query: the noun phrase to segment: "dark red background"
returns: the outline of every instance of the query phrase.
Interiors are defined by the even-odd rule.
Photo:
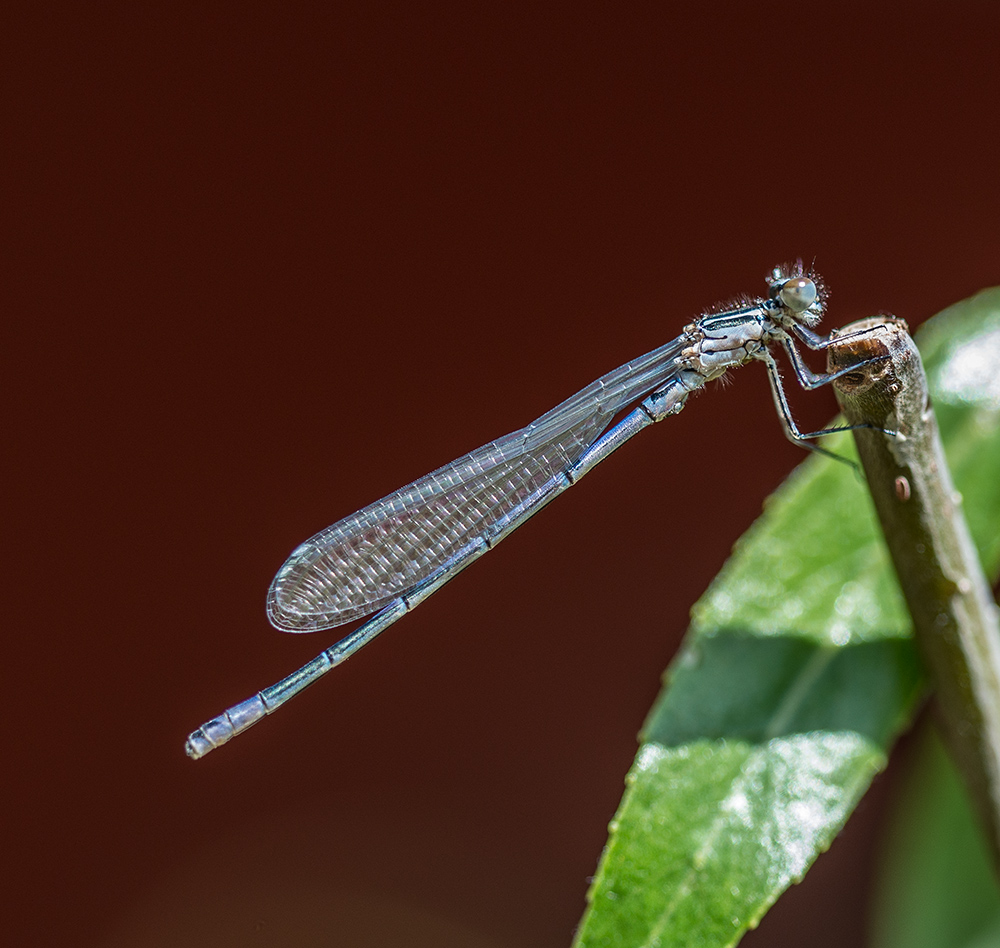
[[[319,528],[473,447],[529,421],[601,373],[673,337],[702,307],[738,292],[759,292],[773,264],[803,254],[832,284],[831,326],[886,309],[915,323],[999,278],[996,5],[848,6],[820,15],[810,5],[712,4],[639,15],[624,6],[337,5],[97,5],[48,13],[10,32],[8,152],[5,401],[8,487],[8,674],[4,941],[13,946],[568,945],[635,747],[634,738],[696,600],[778,481],[803,455],[781,437],[761,368],[750,367],[641,438],[355,660],[236,743],[196,764],[182,755],[187,731],[312,657],[335,638],[281,636],[265,623],[264,591],[289,550]],[[861,945],[884,778],[834,847],[746,940],[746,945]],[[794,397],[803,425],[820,425],[834,412],[831,394]]]

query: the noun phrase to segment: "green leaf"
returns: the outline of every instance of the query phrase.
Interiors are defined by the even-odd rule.
[[[872,935],[873,948],[966,948],[1000,944],[1000,898],[983,839],[977,829],[972,811],[955,770],[932,729],[925,727],[920,735],[911,774],[892,820],[889,836],[890,842],[877,887]]]
[[[733,945],[833,839],[885,760],[896,733],[908,723],[924,685],[905,610],[863,481],[847,466],[815,455],[802,464],[765,505],[765,512],[737,545],[734,554],[692,612],[692,625],[643,729],[642,742],[594,882],[576,948]],[[937,316],[918,335],[955,481],[964,496],[971,529],[990,573],[1000,564],[1000,378],[1000,289],[987,290]],[[849,438],[841,435],[827,444],[843,456],[854,452]]]

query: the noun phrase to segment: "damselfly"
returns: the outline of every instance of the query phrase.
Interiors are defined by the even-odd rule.
[[[222,713],[189,735],[186,748],[190,757],[199,758],[264,717],[357,651],[495,545],[645,427],[681,411],[690,395],[733,368],[755,360],[765,364],[780,423],[790,440],[822,452],[808,441],[841,428],[800,433],[791,414],[771,348],[784,349],[800,386],[810,391],[859,367],[830,374],[814,374],[803,362],[796,344],[820,351],[851,337],[823,337],[812,331],[824,313],[823,281],[799,264],[775,268],[768,278],[768,297],[717,306],[687,326],[676,339],[605,375],[520,430],[489,443],[323,530],[294,550],[271,584],[267,602],[268,619],[279,629],[296,633],[329,629],[374,613],[370,619],[293,674]],[[636,407],[610,428],[613,417],[632,404]]]

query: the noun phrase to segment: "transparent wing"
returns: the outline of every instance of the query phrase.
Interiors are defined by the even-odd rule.
[[[271,624],[286,631],[309,632],[334,627],[376,611],[425,580],[467,544],[532,495],[557,474],[569,468],[603,432],[616,412],[649,393],[674,372],[676,360],[687,341],[684,335],[598,379],[526,427],[482,447],[425,476],[318,533],[295,550],[270,585],[267,609]]]

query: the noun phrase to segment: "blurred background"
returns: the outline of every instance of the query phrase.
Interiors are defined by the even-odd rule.
[[[672,338],[705,307],[739,293],[759,294],[773,265],[802,255],[832,286],[829,327],[884,310],[915,324],[1000,278],[996,4],[848,4],[574,5],[334,4],[103,4],[37,9],[8,31],[4,388],[8,613],[6,924],[10,944],[96,946],[568,946],[636,748],[635,736],[699,597],[771,491],[804,455],[781,436],[762,367],[750,366],[641,437],[346,666],[239,740],[196,764],[183,756],[184,737],[200,723],[296,668],[339,637],[281,635],[266,624],[263,597],[291,548],[324,526],[472,448],[526,423],[604,372]],[[879,842],[903,768],[896,758],[831,849],[745,940],[744,945],[865,945]],[[792,393],[802,427],[820,427],[835,411],[831,392]]]

